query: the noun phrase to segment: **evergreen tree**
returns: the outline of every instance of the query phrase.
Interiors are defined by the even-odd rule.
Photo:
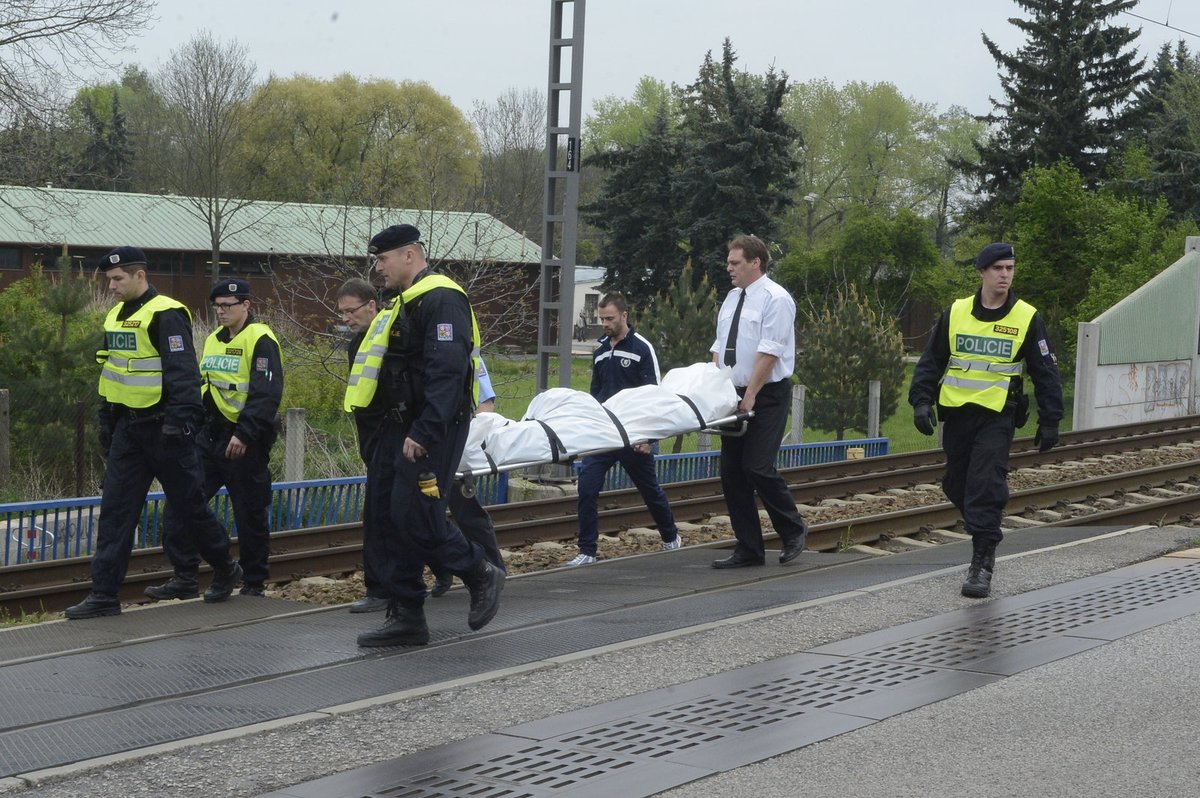
[[[835,431],[837,440],[843,440],[848,429],[865,430],[867,425],[869,381],[880,380],[880,418],[888,418],[896,412],[905,380],[902,337],[892,321],[876,313],[869,301],[851,284],[846,291],[838,291],[829,303],[801,314],[801,334],[798,339],[796,369],[800,382],[806,386],[806,426]]]
[[[715,286],[726,286],[725,262],[727,241],[739,233],[752,233],[770,242],[783,211],[791,205],[797,183],[794,150],[801,142],[799,133],[783,116],[782,107],[788,88],[788,75],[770,69],[761,77],[733,69],[736,59],[730,40],[725,39],[721,64],[714,64],[710,51],[701,68],[697,82],[689,86],[683,100],[683,157],[678,186],[683,208],[688,248],[700,274],[707,273]]]
[[[1136,5],[1135,0],[1014,0],[1031,15],[1029,19],[1012,18],[1008,21],[1026,33],[1026,43],[1015,53],[1005,53],[984,33],[983,42],[1000,68],[1003,100],[992,99],[993,112],[979,119],[996,126],[992,139],[976,145],[981,159],[975,171],[990,195],[980,210],[1013,203],[1018,193],[1021,177],[1031,166],[1050,166],[1064,158],[1092,185],[1102,176],[1106,160],[1130,122],[1126,104],[1147,74],[1141,71],[1145,63],[1130,46],[1139,33],[1108,20]]]
[[[126,124],[126,116],[120,105],[119,95],[115,92],[112,97],[111,120],[106,139],[106,150],[105,173],[109,189],[115,191],[130,191],[132,184],[131,166],[133,155]]]
[[[681,152],[678,139],[670,129],[665,110],[660,107],[647,135],[628,148],[613,149],[590,157],[587,164],[610,170],[599,198],[582,208],[585,218],[605,233],[595,265],[606,268],[605,289],[622,291],[634,304],[644,302],[673,286],[686,259],[681,226],[682,209],[678,205],[678,174]]]

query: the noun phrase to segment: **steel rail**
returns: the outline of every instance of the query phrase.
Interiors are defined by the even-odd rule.
[[[804,503],[938,481],[942,467],[939,450],[926,451],[786,469],[785,477],[797,502]],[[59,610],[81,599],[90,588],[90,559],[74,558],[0,568],[0,617]],[[361,568],[361,524],[342,525],[280,532],[272,536],[273,581],[288,581],[305,576],[343,574]],[[1200,428],[1177,418],[1170,424],[1140,424],[1066,434],[1064,446],[1044,455],[1030,449],[1013,452],[1013,461],[1022,465],[1037,465],[1099,454],[1196,440]],[[501,546],[510,547],[545,540],[573,539],[578,530],[574,497],[489,506]],[[905,527],[910,533],[923,526],[947,526],[957,522],[957,510],[947,503],[912,510],[866,516],[847,522],[813,525],[810,532],[809,549],[832,550],[850,543],[870,543]],[[1120,490],[1144,480],[1181,481],[1195,474],[1200,463],[1192,462],[1121,475],[1015,492],[1010,499],[1010,507],[1019,500],[1037,501],[1042,506],[1107,490]],[[677,520],[696,522],[726,512],[718,478],[664,485]],[[602,494],[601,530],[609,533],[649,522],[649,515],[635,489]],[[121,596],[123,600],[139,600],[145,587],[167,579],[171,571],[161,548],[135,550]]]

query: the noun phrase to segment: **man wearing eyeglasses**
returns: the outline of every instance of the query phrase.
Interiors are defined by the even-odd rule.
[[[283,374],[279,342],[271,329],[252,315],[250,283],[240,278],[227,278],[214,285],[209,296],[220,326],[206,339],[200,365],[206,429],[198,438],[202,447],[206,500],[214,496],[223,484],[227,489],[235,520],[243,578],[242,595],[262,597],[269,574],[269,512],[273,482],[269,467],[270,453],[277,436],[280,403],[283,391]],[[188,537],[175,534],[178,524],[172,504],[167,503],[164,549],[174,569],[174,576],[164,584],[147,588],[144,594],[157,600],[196,597],[199,555]]]
[[[203,491],[204,473],[193,432],[202,414],[200,379],[192,337],[191,314],[183,304],[158,292],[147,280],[147,258],[141,249],[121,245],[105,254],[98,263],[117,302],[104,319],[105,346],[97,352],[97,360],[102,366],[98,389],[102,400],[99,412],[101,446],[106,459],[99,523],[91,567],[91,592],[83,601],[65,610],[67,619],[83,619],[121,614],[119,589],[125,577],[137,527],[151,483],[156,478],[177,514],[176,537],[189,543],[214,569],[213,581],[205,593],[205,601],[225,601],[242,578],[242,567],[230,558],[228,535],[209,507]]]

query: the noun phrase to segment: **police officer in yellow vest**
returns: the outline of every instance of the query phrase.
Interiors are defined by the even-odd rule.
[[[200,364],[205,425],[199,436],[205,480],[204,493],[210,499],[225,485],[233,512],[243,578],[242,595],[262,596],[269,573],[269,511],[272,495],[272,476],[269,469],[270,452],[276,439],[280,404],[284,387],[280,347],[274,332],[251,314],[251,286],[245,279],[225,278],[214,284],[209,297],[220,325],[205,341]],[[147,588],[144,593],[153,599],[194,598],[198,593],[197,574],[200,558],[189,536],[176,533],[180,526],[172,505],[167,504],[164,549],[173,566],[174,576],[164,584]]]
[[[948,462],[942,484],[945,494],[960,511],[973,543],[973,556],[961,594],[978,599],[989,595],[997,545],[1002,538],[1000,522],[1009,495],[1007,481],[1009,451],[1015,428],[1023,425],[1028,412],[1028,398],[1023,392],[1023,377],[1026,372],[1033,381],[1039,420],[1035,442],[1043,453],[1058,443],[1063,401],[1056,357],[1050,346],[1043,321],[1033,306],[1017,298],[1011,289],[1015,268],[1014,248],[1008,243],[992,243],[983,248],[975,262],[982,284],[976,295],[957,300],[938,320],[916,367],[909,395],[916,428],[927,436],[936,433],[935,399],[944,425],[942,445]]]
[[[209,508],[203,490],[203,471],[194,433],[202,417],[200,377],[192,341],[191,314],[184,305],[159,293],[147,282],[145,254],[134,247],[117,247],[102,257],[99,266],[108,279],[109,290],[119,301],[104,320],[105,344],[96,356],[102,367],[99,383],[101,445],[107,459],[96,542],[91,567],[92,591],[84,601],[67,609],[66,618],[77,619],[120,614],[118,590],[125,577],[135,534],[150,485],[156,477],[179,516],[179,535],[186,536],[214,570],[214,578],[204,596],[206,601],[224,601],[242,577],[241,567],[230,558],[227,532]]]
[[[465,291],[453,281],[430,270],[418,229],[403,223],[386,228],[371,239],[369,248],[386,288],[401,293],[376,316],[356,354],[346,392],[346,411],[371,407],[377,393],[382,392],[384,416],[376,435],[367,470],[367,522],[364,534],[364,558],[372,562],[381,595],[389,600],[384,626],[358,636],[359,646],[423,645],[430,639],[422,606],[426,593],[422,575],[424,563],[437,563],[461,578],[470,593],[469,627],[480,630],[496,614],[505,573],[487,560],[483,549],[447,521],[446,512],[452,479],[464,449],[475,398],[474,360],[478,355],[479,331]]]

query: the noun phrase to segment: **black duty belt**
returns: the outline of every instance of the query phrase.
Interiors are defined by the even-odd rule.
[[[165,411],[161,408],[131,408],[119,405],[115,406],[117,415],[119,416],[123,415],[131,421],[137,422],[161,420],[165,418]]]

